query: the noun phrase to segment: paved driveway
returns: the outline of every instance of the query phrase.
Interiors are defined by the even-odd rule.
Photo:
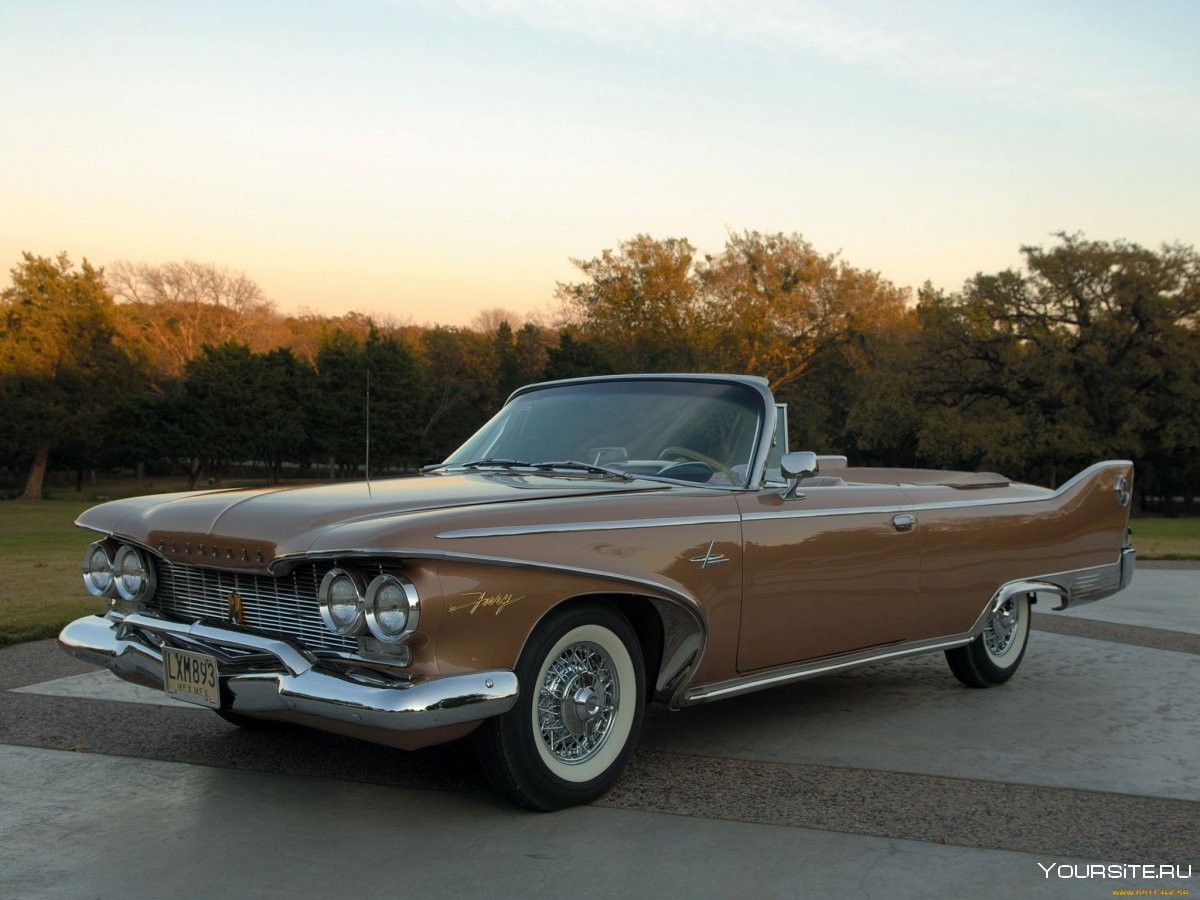
[[[939,655],[872,667],[675,713],[651,711],[634,762],[612,792],[592,806],[546,815],[516,810],[488,789],[466,743],[407,754],[300,729],[241,731],[202,709],[172,703],[68,658],[49,641],[0,650],[0,898],[307,896],[601,897],[995,896],[1108,897],[1114,889],[1200,889],[1200,777],[1200,567],[1143,567],[1128,592],[1076,611],[1038,614],[1023,668],[1008,686],[983,692],[960,688]]]

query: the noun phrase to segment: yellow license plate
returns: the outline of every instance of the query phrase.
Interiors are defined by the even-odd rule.
[[[220,709],[220,700],[217,659],[204,654],[163,647],[164,689],[167,694],[178,699],[216,709]]]

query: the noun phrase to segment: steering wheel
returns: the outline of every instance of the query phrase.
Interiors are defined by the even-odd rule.
[[[722,473],[728,478],[731,485],[738,485],[739,481],[730,468],[715,459],[697,451],[677,446],[668,446],[661,451],[658,458],[665,459],[670,455],[701,462]]]

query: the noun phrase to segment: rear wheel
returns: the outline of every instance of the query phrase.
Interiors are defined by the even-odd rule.
[[[514,707],[503,715],[488,720],[475,732],[477,752],[487,775],[497,787],[527,807],[549,811],[595,799],[612,785],[629,759],[639,734],[644,705],[645,679],[640,643],[628,621],[617,611],[601,604],[571,606],[551,614],[532,635],[515,668],[521,692]]]
[[[1002,684],[1011,678],[1023,658],[1027,643],[1030,624],[1030,594],[1019,594],[1004,601],[989,614],[982,633],[969,644],[945,651],[947,661],[954,675],[968,687],[983,688]]]

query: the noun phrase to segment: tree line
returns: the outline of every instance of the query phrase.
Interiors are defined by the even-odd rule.
[[[1200,257],[1189,247],[1169,244],[1157,250],[1062,233],[1051,247],[1023,247],[1023,268],[972,277],[959,291],[909,290],[814,247],[799,234],[730,233],[720,253],[700,254],[687,239],[638,235],[593,258],[573,260],[578,279],[558,285],[559,316],[553,325],[521,321],[499,309],[482,312],[472,328],[420,327],[364,317],[282,316],[247,277],[205,264],[116,264],[108,270],[25,254],[0,297],[0,414],[8,424],[0,441],[0,466],[14,492],[40,497],[47,468],[84,474],[95,469],[171,466],[196,481],[221,479],[231,464],[254,460],[273,482],[286,472],[308,477],[362,477],[369,415],[371,473],[406,470],[445,456],[486,419],[513,389],[531,381],[621,372],[714,371],[764,375],[789,409],[792,447],[847,454],[857,464],[992,469],[1021,480],[1056,485],[1094,460],[1117,457],[1135,460],[1141,496],[1193,498],[1200,469]]]

